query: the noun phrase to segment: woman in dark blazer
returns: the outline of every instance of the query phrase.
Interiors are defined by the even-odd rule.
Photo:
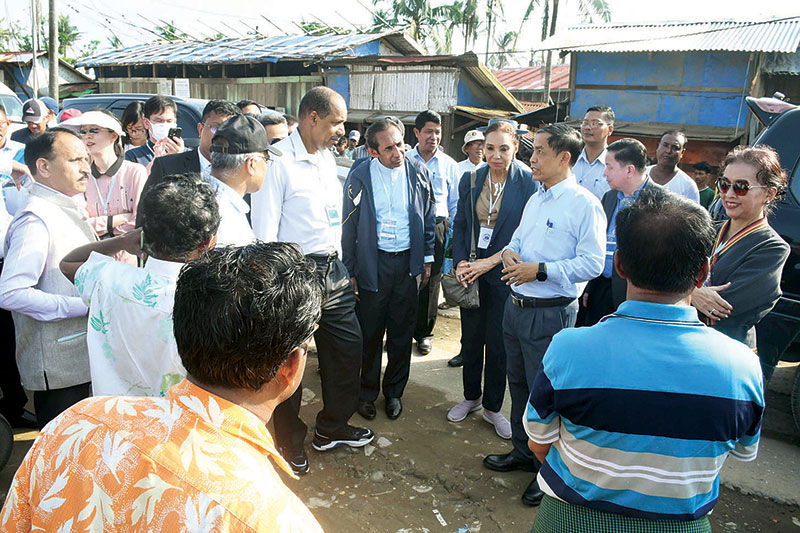
[[[503,342],[502,328],[504,304],[510,293],[509,287],[500,279],[502,274],[501,252],[509,242],[520,221],[525,204],[537,187],[529,170],[513,159],[519,146],[516,125],[510,121],[494,121],[485,131],[485,155],[487,164],[476,169],[474,187],[470,187],[472,172],[465,173],[460,180],[458,206],[453,225],[453,262],[459,282],[479,284],[480,304],[478,309],[461,309],[464,401],[449,410],[447,417],[452,423],[464,420],[469,413],[484,407],[483,418],[494,426],[499,436],[506,439],[512,438],[510,424],[500,412],[505,392],[506,380],[506,357]],[[469,262],[473,226],[478,259],[474,262]]]
[[[707,285],[695,290],[692,296],[692,303],[702,315],[707,324],[731,337],[756,348],[756,324],[771,311],[781,295],[779,286],[782,270],[790,251],[789,246],[769,225],[766,217],[785,186],[786,176],[773,149],[765,146],[752,147],[737,147],[729,153],[723,163],[717,184],[722,202],[729,220],[720,224],[710,261],[711,269]]]

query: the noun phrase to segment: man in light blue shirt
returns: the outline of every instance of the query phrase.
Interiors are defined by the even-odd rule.
[[[458,185],[460,177],[457,163],[441,149],[442,130],[441,125],[441,116],[435,111],[427,110],[417,114],[414,131],[418,141],[417,146],[409,153],[408,158],[425,166],[430,171],[430,181],[435,201],[436,231],[435,251],[430,283],[427,288],[420,291],[416,325],[414,334],[420,355],[427,355],[432,349],[431,341],[438,311],[438,302],[446,240],[451,220],[453,220],[458,202]]]
[[[587,282],[601,274],[603,267],[606,219],[598,199],[575,181],[571,171],[573,162],[582,150],[583,143],[577,131],[564,124],[553,124],[540,129],[535,135],[531,164],[533,178],[543,185],[527,202],[520,223],[502,257],[505,266],[503,278],[511,287],[511,295],[506,303],[503,322],[504,343],[507,356],[507,376],[512,403],[511,414],[513,450],[509,453],[485,456],[484,464],[488,469],[504,472],[515,470],[537,472],[540,465],[528,447],[528,440],[522,421],[534,377],[553,336],[563,328],[574,326],[578,308],[577,298],[582,292]],[[538,505],[543,494],[534,478],[521,497],[524,504]]]
[[[412,339],[417,314],[418,286],[426,290],[434,257],[434,237],[435,219],[428,172],[423,165],[406,159],[402,123],[394,117],[387,117],[374,122],[366,132],[367,147],[372,158],[363,160],[353,166],[344,187],[342,241],[343,261],[349,272],[358,303],[356,309],[363,337],[361,381],[358,412],[368,420],[376,417],[375,401],[381,389],[380,381],[383,340],[385,332],[388,361],[382,384],[386,414],[391,420],[399,417],[402,411],[401,397],[409,376]]]
[[[606,151],[609,136],[613,133],[615,116],[613,110],[607,106],[592,106],[587,111],[581,124],[581,133],[585,146],[574,163],[573,172],[579,185],[583,186],[600,200],[610,188],[604,176]]]

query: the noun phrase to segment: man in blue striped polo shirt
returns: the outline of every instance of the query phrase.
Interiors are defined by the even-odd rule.
[[[748,347],[704,326],[690,305],[692,291],[705,282],[709,271],[707,254],[713,245],[714,233],[708,214],[695,204],[665,190],[643,190],[637,201],[617,214],[615,267],[628,282],[627,301],[614,313],[592,328],[565,329],[554,337],[535,378],[524,422],[532,452],[544,463],[537,478],[545,494],[533,528],[534,532],[557,531],[587,532],[620,531],[711,531],[707,516],[719,498],[719,473],[728,454],[745,462],[756,458],[764,403],[762,377],[758,359]]]

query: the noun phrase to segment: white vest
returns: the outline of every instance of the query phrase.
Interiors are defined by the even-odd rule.
[[[87,317],[77,317],[48,322],[40,321],[18,312],[12,312],[15,328],[17,363],[24,387],[31,391],[59,389],[90,382],[90,371],[86,335]],[[49,236],[48,243],[30,243],[30,245],[48,246],[48,251],[43,273],[34,288],[47,293],[79,297],[78,289],[60,272],[59,263],[66,254],[78,247],[97,240],[96,233],[89,223],[87,211],[77,205],[70,197],[38,184],[33,184],[26,202],[16,215],[16,219],[29,211],[43,221],[47,228]]]

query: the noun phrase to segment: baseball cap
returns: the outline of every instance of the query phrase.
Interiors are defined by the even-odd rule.
[[[40,98],[41,102],[43,102],[47,107],[50,110],[57,115],[59,112],[59,106],[55,99],[49,96],[45,96]]]
[[[243,154],[267,151],[276,156],[281,156],[282,152],[270,144],[264,127],[255,117],[244,115],[237,115],[228,119],[219,126],[212,139],[211,152],[234,154]]]
[[[68,120],[81,116],[82,112],[78,109],[74,108],[67,108],[62,111],[58,117],[59,123],[62,123]]]
[[[481,131],[475,130],[471,130],[466,133],[464,138],[464,142],[462,146],[462,153],[466,154],[466,147],[470,142],[477,141],[484,141],[485,139],[484,135]]]
[[[63,126],[75,129],[85,125],[96,125],[112,131],[121,137],[123,134],[120,122],[114,118],[100,111],[89,111],[76,117],[64,121],[59,124]]]
[[[46,117],[48,113],[48,108],[40,99],[28,99],[23,105],[22,121],[27,122],[31,122],[38,123],[43,121]]]
[[[361,136],[359,131],[355,130],[351,130],[348,136],[349,139],[353,139],[357,141],[361,139],[360,138]]]

